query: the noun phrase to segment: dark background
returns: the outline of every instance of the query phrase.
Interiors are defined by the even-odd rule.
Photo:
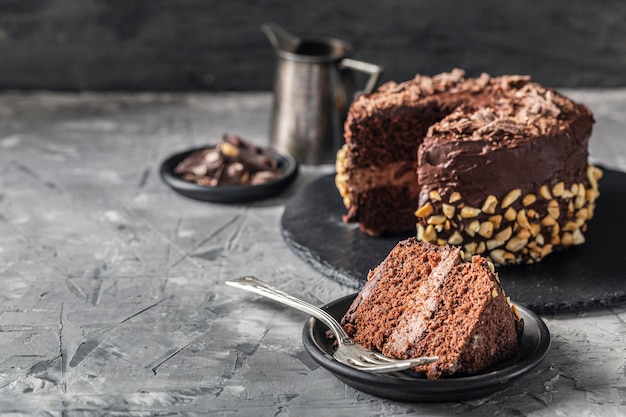
[[[493,75],[508,73],[530,74],[537,81],[556,87],[605,87],[626,86],[626,0],[590,1],[586,0],[472,1],[450,0],[321,0],[315,1],[271,0],[0,0],[0,89],[92,90],[215,91],[250,90],[271,90],[274,76],[275,55],[259,26],[270,20],[301,36],[326,36],[342,38],[354,44],[354,58],[385,66],[384,80],[408,80],[417,72],[432,74],[458,67],[466,69],[471,76],[487,71]]]

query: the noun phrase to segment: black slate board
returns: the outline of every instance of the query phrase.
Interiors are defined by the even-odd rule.
[[[545,313],[588,310],[600,307],[626,303],[626,252],[623,245],[626,229],[626,173],[604,168],[604,175],[599,184],[601,195],[597,202],[594,219],[589,223],[585,244],[552,254],[538,264],[502,267],[498,268],[504,289],[513,300],[540,314]],[[368,271],[381,262],[398,241],[413,234],[376,237],[371,237],[361,232],[356,224],[344,224],[340,218],[346,212],[334,184],[334,175],[328,175],[320,178],[310,184],[287,203],[281,222],[283,236],[288,245],[299,255],[319,271],[340,283],[358,289],[364,284]]]

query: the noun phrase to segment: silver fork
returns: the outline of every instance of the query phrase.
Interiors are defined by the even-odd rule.
[[[362,371],[377,373],[385,373],[405,370],[415,366],[428,364],[437,361],[439,357],[422,357],[403,360],[388,358],[380,353],[363,347],[355,343],[348,335],[341,326],[328,312],[279,290],[252,276],[247,276],[225,282],[227,285],[256,293],[291,307],[302,311],[320,320],[335,334],[338,345],[333,357],[339,362]]]

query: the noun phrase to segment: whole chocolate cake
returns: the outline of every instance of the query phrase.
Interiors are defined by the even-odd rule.
[[[431,77],[417,75],[414,79],[401,84],[388,83],[372,94],[360,96],[352,105],[345,126],[345,146],[338,152],[336,183],[348,212],[344,217],[345,222],[357,221],[364,232],[373,235],[406,231],[417,227],[417,239],[440,244],[462,245],[468,260],[474,254],[483,254],[496,264],[536,262],[556,249],[583,243],[586,223],[593,215],[601,171],[588,164],[588,145],[594,117],[586,106],[575,103],[553,90],[532,82],[526,76],[513,76],[465,78],[461,69]]]
[[[523,330],[523,321],[516,309],[505,295],[493,266],[484,257],[474,256],[470,262],[464,262],[460,248],[449,246],[437,246],[411,238],[399,243],[379,266],[370,272],[367,282],[343,318],[342,325],[351,337],[360,345],[377,350],[390,357],[401,359],[423,356],[439,356],[438,362],[414,368],[420,372],[425,372],[429,379],[437,379],[455,374],[474,374],[516,353]]]

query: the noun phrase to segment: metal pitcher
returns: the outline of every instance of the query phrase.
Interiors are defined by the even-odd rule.
[[[362,93],[369,93],[374,89],[383,70],[380,66],[359,61],[348,58],[352,51],[351,44],[338,39],[328,38],[301,39],[292,35],[275,24],[266,24],[261,27],[272,44],[278,55],[270,129],[270,145],[277,150],[290,153],[301,163],[308,164],[333,163],[335,159],[337,150],[343,145],[343,126],[349,106],[355,96],[356,90],[354,79],[354,71],[370,74]]]

